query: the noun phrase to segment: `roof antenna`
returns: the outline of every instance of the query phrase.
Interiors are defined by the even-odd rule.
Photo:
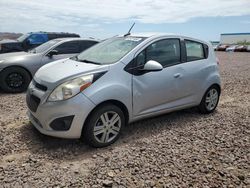
[[[134,26],[135,25],[135,21],[132,26],[130,28],[128,32],[129,33],[127,33],[123,36],[125,37],[131,34],[130,32]]]

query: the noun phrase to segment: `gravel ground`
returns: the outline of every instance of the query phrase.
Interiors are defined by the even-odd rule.
[[[221,73],[223,85],[222,95],[218,108],[212,115],[202,115],[195,109],[184,110],[131,124],[125,130],[120,140],[112,146],[100,149],[90,148],[78,140],[63,140],[41,135],[30,125],[26,116],[25,94],[17,94],[13,95],[0,93],[0,187],[132,187],[250,187],[250,65],[250,53],[230,53],[218,52],[217,55],[220,60]]]

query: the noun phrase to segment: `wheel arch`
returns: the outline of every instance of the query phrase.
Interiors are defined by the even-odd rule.
[[[120,101],[112,99],[108,100],[102,102],[97,105],[96,105],[94,109],[92,109],[87,118],[93,113],[93,111],[100,107],[100,106],[108,104],[112,104],[115,105],[120,108],[123,112],[125,117],[126,123],[128,123],[129,119],[129,113],[127,108],[125,104]]]
[[[216,83],[210,83],[205,89],[202,96],[203,97],[208,90],[212,87],[214,86],[218,88],[219,92],[220,95],[221,93],[221,88],[220,84]]]
[[[82,130],[83,132],[84,128],[84,127],[88,121],[88,117],[89,119],[90,117],[95,110],[100,107],[107,104],[112,104],[120,108],[124,114],[125,118],[125,124],[127,125],[129,121],[129,113],[127,108],[124,103],[123,103],[120,101],[112,99],[108,100],[107,100],[100,103],[93,108],[88,115],[83,125]],[[82,133],[81,134],[82,136]]]
[[[209,89],[214,86],[218,88],[219,92],[219,96],[221,93],[221,86],[217,83],[212,83],[214,84],[210,84],[205,90],[200,100],[200,101],[199,105],[201,103],[204,96]]]
[[[214,86],[218,88],[219,92],[220,95],[221,93],[221,86],[217,83],[212,84],[210,87],[206,88],[209,89],[209,88]]]
[[[199,98],[198,96],[199,99],[196,101],[201,101],[203,97],[206,92],[211,86],[215,86],[218,87],[218,88],[221,94],[221,83],[220,76],[218,71],[214,71],[213,73],[209,74],[209,76],[205,79],[201,88],[201,90],[199,94]]]

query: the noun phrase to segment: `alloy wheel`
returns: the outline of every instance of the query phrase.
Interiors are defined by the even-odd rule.
[[[115,139],[119,133],[121,129],[121,118],[118,113],[117,113],[113,111],[109,111],[104,113],[103,113],[96,122],[94,128],[94,136],[96,140],[100,143],[108,143]]]
[[[217,90],[214,88],[213,88],[207,93],[205,101],[207,110],[212,111],[216,106],[218,102],[219,95]]]

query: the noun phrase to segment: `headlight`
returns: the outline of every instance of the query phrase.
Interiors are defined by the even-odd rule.
[[[71,98],[79,93],[88,87],[92,84],[94,75],[92,74],[93,75],[88,75],[76,78],[72,80],[66,82],[62,84],[55,88],[53,92],[50,95],[48,99],[48,101],[58,101],[65,100]]]

